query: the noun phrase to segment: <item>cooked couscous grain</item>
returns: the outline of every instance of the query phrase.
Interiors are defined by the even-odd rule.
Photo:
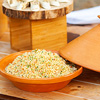
[[[8,65],[5,69],[7,73],[18,77],[29,78],[53,78],[67,75],[72,73],[78,69],[74,67],[76,66],[75,65],[66,63],[66,61],[56,53],[52,53],[51,51],[47,51],[43,49],[44,50],[38,49],[34,49],[36,50],[32,50],[31,52],[26,52],[21,55],[17,57],[16,58],[13,62]]]

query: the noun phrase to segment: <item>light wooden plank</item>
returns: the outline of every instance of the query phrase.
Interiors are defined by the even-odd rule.
[[[77,96],[78,96],[90,99],[99,100],[100,100],[100,85],[96,85],[82,82],[79,82],[74,80],[64,88],[58,91],[61,92],[72,95]]]
[[[80,26],[76,25],[77,26],[68,24],[68,32],[70,33],[77,34],[81,35],[85,33],[97,25],[98,24],[87,25],[82,26],[84,25],[81,26],[80,24]]]
[[[1,42],[0,40],[0,52],[6,53],[10,54],[11,53],[17,52],[15,50],[11,49],[10,44],[9,42]]]
[[[2,81],[11,82],[9,80],[0,75],[0,81]]]
[[[56,92],[42,93],[33,93],[24,91],[19,89],[14,86],[13,85],[12,83],[4,79],[4,81],[2,76],[0,76],[0,77],[0,93],[7,95],[13,96],[26,99],[33,100],[34,99],[35,100],[39,99],[37,100],[63,100],[64,99],[73,100],[71,99],[76,100],[84,100],[84,98],[79,97],[75,97],[75,96],[63,94],[59,92],[58,93]]]
[[[1,59],[6,56],[8,55],[0,52],[0,59]]]
[[[68,24],[68,29],[67,27],[68,34],[67,32],[68,36],[68,42],[69,42],[76,38],[85,33],[97,25],[98,24],[89,25],[79,26],[75,25],[77,26]]]
[[[54,92],[44,93],[34,93],[36,94],[43,97],[48,98],[52,98],[54,100],[86,100],[86,98],[82,97],[75,96],[63,93],[56,91],[52,91]]]

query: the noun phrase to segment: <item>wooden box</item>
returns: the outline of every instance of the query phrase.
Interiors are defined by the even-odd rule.
[[[45,49],[58,50],[63,46],[67,44],[67,27],[66,14],[67,14],[73,10],[73,0],[69,0],[71,1],[68,3],[63,3],[62,2],[61,7],[53,8],[50,10],[42,10],[35,12],[27,10],[29,9],[23,11],[13,10],[15,9],[10,9],[8,4],[4,0],[3,7],[3,13],[8,16],[10,29],[10,35],[11,47],[16,50],[20,51],[20,50],[37,49],[35,48]]]

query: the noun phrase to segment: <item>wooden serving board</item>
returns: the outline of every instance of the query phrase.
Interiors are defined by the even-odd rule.
[[[14,86],[13,85],[10,81],[1,76],[0,77],[0,94],[2,94],[16,97],[30,100],[100,100],[100,73],[95,72],[87,69],[84,69],[83,74],[71,81],[71,83],[70,83],[64,88],[58,91],[56,91],[45,93],[33,93],[24,91],[19,89]],[[10,48],[10,43],[6,42],[0,42],[0,59],[5,56],[15,52],[17,52],[11,49]],[[12,97],[8,97],[8,100],[15,100],[10,98]],[[17,100],[19,100],[18,98]]]
[[[69,13],[73,10],[73,0],[69,0],[71,1],[67,3],[60,3],[60,6],[58,7],[51,6],[51,8],[52,9],[48,10],[42,8],[38,11],[31,11],[30,8],[27,8],[23,10],[17,10],[13,8],[11,8],[8,4],[6,0],[4,0],[2,7],[3,5],[3,13],[9,17],[16,18],[26,19],[35,20],[46,19],[50,19],[58,17],[63,16]]]

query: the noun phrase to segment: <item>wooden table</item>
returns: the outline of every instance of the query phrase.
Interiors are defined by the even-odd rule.
[[[0,95],[0,99],[1,98],[8,100],[20,100],[19,98],[20,98],[32,100],[92,100],[100,100],[100,73],[89,70],[84,68],[83,73],[78,77],[74,79],[64,88],[58,91],[55,91],[47,93],[33,93],[27,92],[20,90],[13,86],[11,82],[4,78],[5,77],[0,76],[0,94],[4,94],[4,95]],[[81,35],[96,25],[79,26],[68,25],[68,42]],[[17,51],[12,50],[10,47],[9,39],[9,35],[7,34],[5,35],[4,33],[4,39],[3,37],[1,42],[0,40],[0,59],[5,56]],[[18,97],[18,98],[9,97],[10,96]],[[8,96],[4,96],[6,95],[10,95]],[[7,41],[9,42],[4,42]]]

